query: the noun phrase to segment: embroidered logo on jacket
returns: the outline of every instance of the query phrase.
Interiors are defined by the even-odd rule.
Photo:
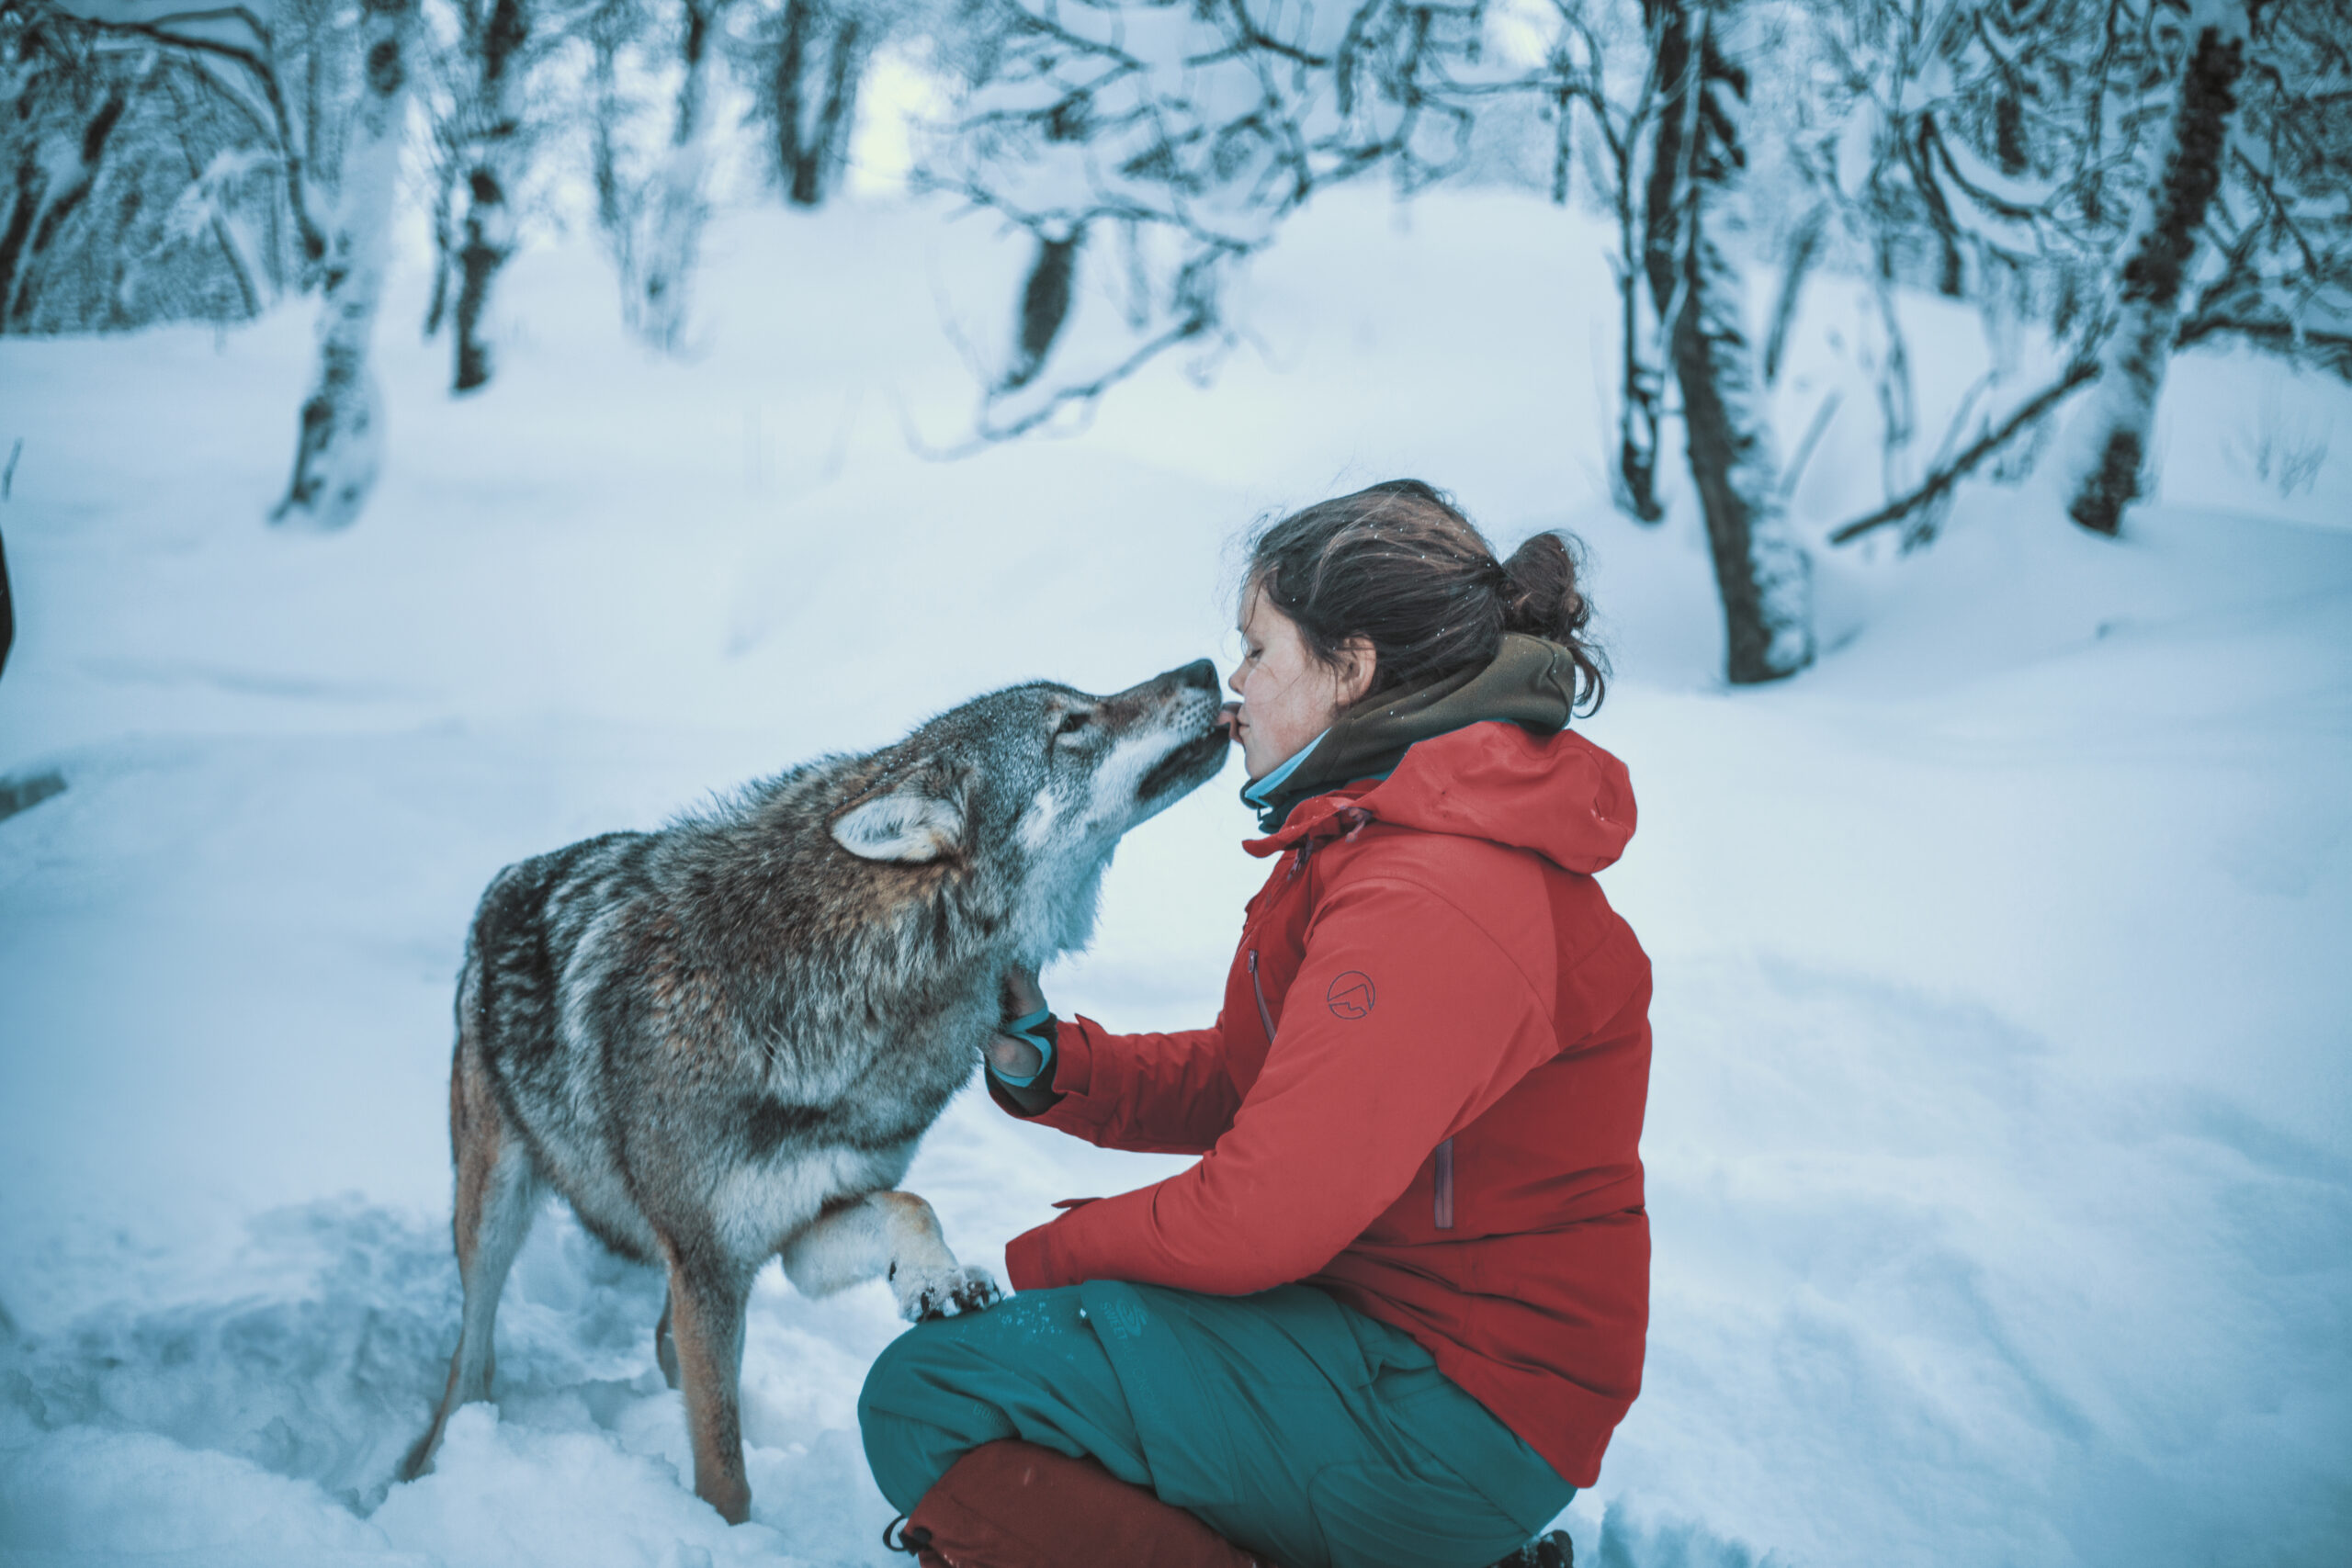
[[[1334,978],[1327,991],[1327,1003],[1333,1015],[1344,1020],[1357,1020],[1367,1016],[1375,1006],[1376,993],[1373,983],[1363,972],[1346,971]]]

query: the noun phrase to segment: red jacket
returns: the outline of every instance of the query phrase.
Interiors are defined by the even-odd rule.
[[[1037,1119],[1108,1147],[1203,1155],[1198,1164],[1153,1186],[1074,1209],[1008,1247],[1008,1275],[1023,1291],[1103,1278],[1238,1295],[1302,1280],[1415,1337],[1446,1372],[1579,1487],[1595,1482],[1607,1440],[1639,1390],[1647,1311],[1648,1239],[1638,1147],[1650,1055],[1648,960],[1593,879],[1632,835],[1635,807],[1623,763],[1571,731],[1539,738],[1510,723],[1482,722],[1415,744],[1389,778],[1303,801],[1278,833],[1244,847],[1277,862],[1250,905],[1216,1028],[1171,1034],[1113,1035],[1085,1018],[1060,1027],[1053,1087],[1066,1097]]]

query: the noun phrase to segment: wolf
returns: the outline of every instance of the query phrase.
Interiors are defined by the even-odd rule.
[[[749,1517],[738,1404],[746,1302],[755,1273],[774,1256],[799,1290],[818,1296],[883,1276],[910,1320],[980,1309],[999,1294],[987,1271],[959,1266],[924,1200],[897,1190],[922,1134],[978,1066],[982,1044],[1002,1020],[1004,976],[1082,946],[1091,933],[1101,880],[1121,836],[1215,775],[1229,749],[1214,665],[1201,660],[1107,697],[1041,682],[991,693],[930,720],[895,746],[808,762],[657,831],[609,833],[505,868],[489,885],[472,922],[458,987],[450,1107],[462,1320],[443,1399],[399,1472],[404,1480],[425,1473],[453,1411],[491,1395],[493,1323],[503,1285],[545,1193],[560,1193],[590,1232],[620,1255],[665,1268],[669,1292],[654,1337],[662,1372],[685,1396],[697,1494],[731,1523]]]

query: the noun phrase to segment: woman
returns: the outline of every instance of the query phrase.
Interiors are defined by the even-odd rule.
[[[1561,1544],[1527,1543],[1597,1472],[1607,1439],[1639,1389],[1649,1251],[1637,1146],[1649,1057],[1647,959],[1591,878],[1619,855],[1635,819],[1623,766],[1566,727],[1603,688],[1570,553],[1555,535],[1536,535],[1505,564],[1437,491],[1402,479],[1306,508],[1255,539],[1242,598],[1237,735],[1271,873],[1251,904],[1215,1028],[1119,1037],[1086,1019],[1055,1020],[1023,974],[1008,980],[1008,1026],[988,1047],[989,1089],[1003,1108],[1111,1147],[1201,1155],[1194,1167],[1145,1190],[1077,1206],[1007,1247],[1012,1298],[983,1314],[917,1326],[879,1358],[860,1401],[865,1446],[883,1494],[910,1516],[905,1547],[961,1568],[1096,1563],[1472,1568],[1507,1557],[1557,1562]]]

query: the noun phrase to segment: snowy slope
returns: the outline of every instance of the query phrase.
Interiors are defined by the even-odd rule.
[[[872,745],[978,688],[1039,673],[1104,690],[1206,652],[1227,658],[1233,536],[1256,515],[1400,471],[1450,485],[1500,541],[1566,522],[1585,533],[1620,674],[1591,732],[1633,765],[1643,831],[1605,884],[1657,959],[1657,1054],[1648,1138],[1657,1287],[1647,1389],[1569,1526],[1607,1563],[2339,1563],[2352,1540],[2352,396],[2258,362],[2201,357],[2177,367],[2163,416],[2163,492],[2118,545],[2077,534],[2046,486],[1972,489],[1934,549],[1826,559],[1823,666],[1781,689],[1729,693],[1690,498],[1657,531],[1607,512],[1600,364],[1613,301],[1594,234],[1578,220],[1500,193],[1395,209],[1371,195],[1313,211],[1259,267],[1248,300],[1253,339],[1203,393],[1171,362],[1121,391],[1085,434],[934,464],[906,443],[955,437],[973,384],[938,324],[941,298],[986,342],[1020,263],[980,222],[876,202],[806,220],[744,212],[716,227],[692,354],[652,360],[620,336],[609,276],[584,242],[527,251],[503,283],[502,381],[462,405],[443,397],[446,344],[416,344],[422,279],[398,277],[384,324],[389,463],[372,510],[344,537],[278,537],[259,523],[282,485],[311,330],[298,309],[233,336],[181,329],[99,343],[0,343],[0,444],[26,442],[1,523],[19,591],[19,647],[0,686],[0,777],[60,772],[69,787],[0,829],[0,1562],[47,1564],[878,1562],[885,1507],[863,1470],[852,1408],[864,1367],[898,1327],[879,1286],[814,1303],[763,1278],[745,1367],[754,1524],[729,1531],[686,1491],[684,1423],[650,1355],[661,1287],[548,1213],[501,1316],[500,1408],[468,1411],[426,1481],[388,1483],[440,1385],[456,1320],[444,1124],[450,981],[472,897],[503,863],[599,829],[638,825],[820,750]],[[1253,874],[1232,772],[1134,837],[1113,873],[1096,950],[1046,977],[1053,999],[1130,1028],[1204,1020]],[[912,1175],[965,1256],[989,1265],[1055,1199],[1145,1182],[1176,1162],[1092,1151],[962,1099],[931,1136]],[[1817,282],[1782,410],[1792,432],[1838,387],[1845,404],[1794,491],[1800,516],[1826,526],[1879,499],[1859,299]],[[1912,353],[1931,434],[1987,359],[1973,321],[1918,300]]]

